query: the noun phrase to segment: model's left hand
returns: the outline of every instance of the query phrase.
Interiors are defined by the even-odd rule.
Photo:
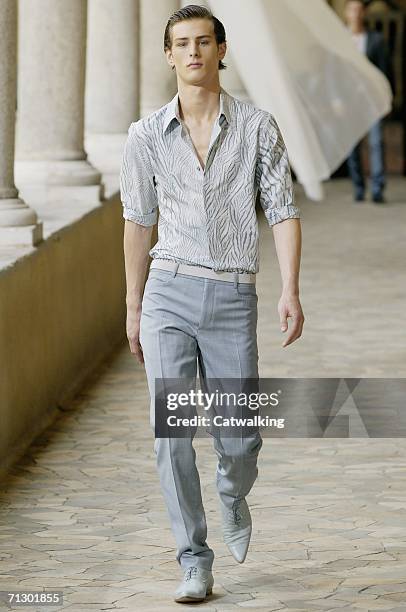
[[[285,333],[288,329],[288,318],[291,318],[289,333],[282,345],[283,348],[287,346],[296,340],[301,336],[304,322],[304,317],[300,301],[298,296],[293,294],[284,294],[283,292],[278,304],[278,310],[280,319],[281,331]]]

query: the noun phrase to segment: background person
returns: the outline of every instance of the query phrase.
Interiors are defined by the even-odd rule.
[[[376,66],[389,78],[389,60],[387,47],[382,33],[370,30],[366,27],[365,20],[366,9],[362,0],[347,0],[345,7],[345,21],[360,52],[365,54],[370,61]],[[384,189],[386,184],[384,164],[383,122],[380,118],[370,129],[368,133],[371,191],[372,201],[377,204],[384,202]],[[347,165],[353,185],[355,202],[362,202],[365,197],[365,180],[362,166],[361,151],[362,140],[355,145],[347,159]]]

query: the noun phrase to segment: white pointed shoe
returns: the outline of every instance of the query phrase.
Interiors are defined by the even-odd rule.
[[[246,557],[250,541],[252,529],[252,521],[248,505],[245,498],[234,500],[232,509],[227,508],[221,501],[221,506],[223,530],[223,538],[234,558],[239,563],[243,563]]]
[[[185,570],[183,579],[175,593],[175,601],[181,603],[203,601],[207,595],[211,595],[214,582],[212,571],[195,566],[191,566]]]

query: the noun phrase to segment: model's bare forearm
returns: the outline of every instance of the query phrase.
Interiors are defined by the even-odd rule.
[[[301,227],[299,219],[287,219],[273,226],[274,239],[282,278],[282,294],[278,304],[278,310],[280,319],[281,331],[284,333],[289,332],[282,345],[284,348],[296,340],[301,336],[304,322],[304,317],[299,297],[299,273],[301,253]],[[288,319],[291,319],[291,325],[288,324]]]
[[[287,293],[293,295],[299,295],[299,277],[302,239],[301,234],[301,225],[299,219],[286,219],[286,220],[276,224],[273,227],[274,238],[280,269],[282,281],[283,293]]]
[[[136,307],[141,306],[147,272],[149,265],[149,251],[151,247],[151,241],[153,226],[146,227],[125,219],[124,234],[124,250],[126,283],[126,300],[127,306]]]

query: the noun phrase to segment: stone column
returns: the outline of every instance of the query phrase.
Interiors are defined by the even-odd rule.
[[[19,57],[18,80],[18,106],[16,162],[16,178],[24,197],[33,201],[70,198],[99,203],[101,194],[101,174],[88,161],[84,146],[84,105],[87,11],[87,0],[19,0]]]
[[[140,0],[140,112],[141,118],[148,115],[169,102],[173,97],[177,90],[176,74],[171,69],[166,60],[163,43],[166,24],[171,15],[180,8],[180,0]],[[150,244],[155,245],[158,236],[156,224],[153,230]]]
[[[247,102],[252,102],[241,79],[236,66],[235,61],[230,49],[228,48],[223,62],[227,65],[227,68],[219,71],[220,79],[221,84],[228,93],[240,100]]]
[[[110,0],[88,0],[88,27],[86,73],[85,116],[85,142],[90,160],[105,174],[119,175],[122,152],[130,123],[139,118],[139,0],[114,0],[114,9]]]
[[[168,20],[172,13],[180,8],[180,0],[140,0],[140,91],[141,97],[140,112],[141,118],[153,112],[168,102],[175,94],[177,90],[176,76],[167,63],[163,47],[164,31]]]
[[[2,0],[0,7],[0,245],[26,244],[34,245],[42,240],[42,223],[38,221],[36,213],[20,198],[14,183],[14,154],[15,132],[16,88],[17,65],[16,61],[17,33],[17,7],[16,0]]]

